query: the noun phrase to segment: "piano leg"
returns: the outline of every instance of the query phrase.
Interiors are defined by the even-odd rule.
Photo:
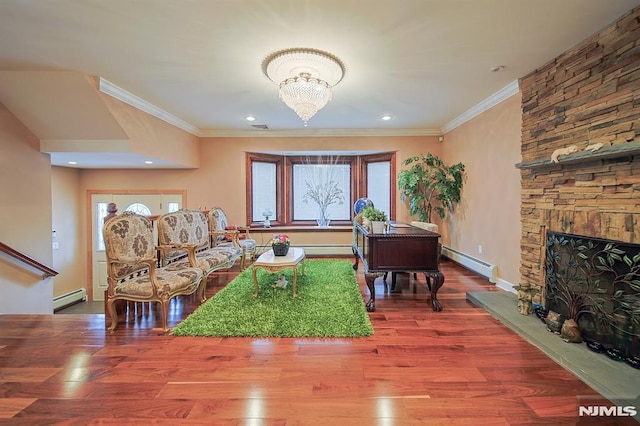
[[[352,247],[352,251],[354,256],[354,262],[352,268],[357,271],[358,267],[359,259],[360,259],[356,249],[354,248],[356,247]]]
[[[437,293],[439,289],[443,286],[444,282],[444,275],[440,272],[425,272],[426,282],[427,280],[427,285],[430,291],[432,303],[432,307],[434,311],[442,311],[442,306],[437,299]]]
[[[376,311],[375,304],[375,279],[383,274],[377,273],[365,272],[364,275],[366,283],[370,293],[370,300],[366,303],[366,307],[367,311],[372,312]]]

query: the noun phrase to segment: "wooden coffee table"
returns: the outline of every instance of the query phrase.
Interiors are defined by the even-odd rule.
[[[264,269],[272,273],[275,273],[289,268],[293,268],[293,284],[292,282],[293,298],[297,297],[296,287],[297,281],[297,266],[302,263],[301,273],[304,275],[304,265],[305,254],[304,249],[295,247],[290,247],[286,256],[275,256],[272,249],[259,256],[257,260],[253,264],[253,269],[252,274],[255,288],[254,297],[257,297],[259,290],[256,274],[258,268]]]

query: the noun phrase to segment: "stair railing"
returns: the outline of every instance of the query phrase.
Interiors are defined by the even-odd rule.
[[[51,268],[32,258],[25,254],[20,252],[1,242],[0,243],[0,252],[1,252],[13,258],[18,260],[24,264],[36,269],[40,274],[42,280],[51,277],[58,275],[58,272]]]

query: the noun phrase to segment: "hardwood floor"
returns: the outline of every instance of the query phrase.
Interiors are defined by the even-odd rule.
[[[104,314],[59,315],[0,315],[0,424],[168,424],[369,425],[458,425],[583,424],[576,411],[581,397],[599,397],[596,392],[482,310],[465,301],[466,291],[496,291],[487,280],[445,260],[441,268],[447,280],[437,295],[445,310],[436,313],[431,309],[423,275],[416,282],[401,274],[398,285],[402,292],[388,294],[380,277],[376,282],[376,312],[369,314],[376,332],[372,337],[357,339],[319,339],[191,338],[162,335],[158,313],[149,308],[128,316],[113,334],[106,333]],[[171,305],[169,323],[173,327],[196,307],[194,299],[182,298]],[[237,267],[230,272],[218,274],[209,279],[207,294],[211,297],[238,273]],[[364,298],[369,299],[361,267],[357,275]],[[609,424],[624,424],[619,417]],[[597,424],[608,424],[602,416]]]

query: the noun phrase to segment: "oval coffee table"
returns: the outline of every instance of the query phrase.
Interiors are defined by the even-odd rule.
[[[253,264],[253,269],[252,274],[255,288],[254,297],[257,297],[259,290],[256,274],[258,268],[264,269],[271,273],[275,273],[289,268],[293,268],[293,281],[292,285],[293,293],[293,298],[297,297],[296,287],[297,281],[297,269],[298,264],[302,263],[301,273],[304,275],[304,265],[305,254],[304,249],[295,247],[290,247],[286,256],[275,256],[272,249],[260,255]]]

